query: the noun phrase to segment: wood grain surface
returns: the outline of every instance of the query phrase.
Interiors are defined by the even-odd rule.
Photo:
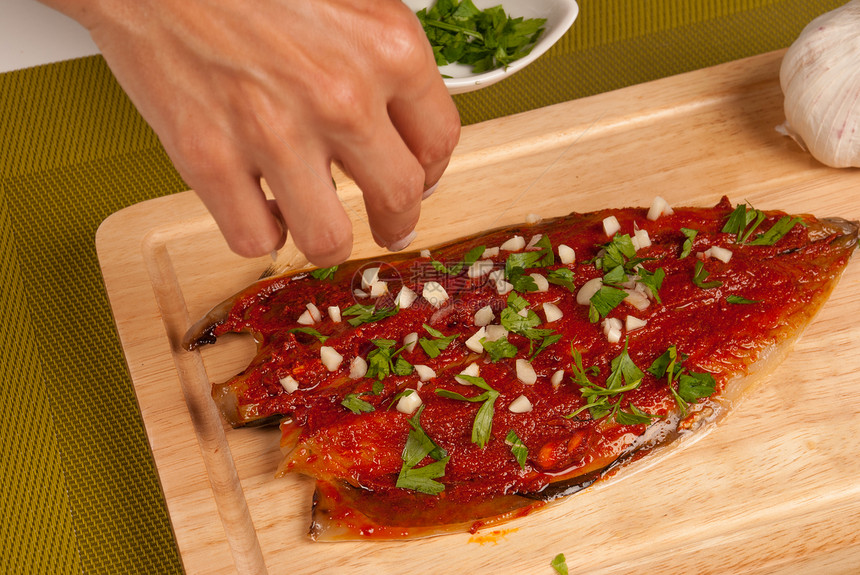
[[[231,253],[196,195],[188,192],[135,205],[111,216],[98,230],[97,245],[108,293],[187,573],[553,573],[549,561],[564,552],[571,573],[856,573],[860,562],[860,342],[860,262],[853,260],[828,302],[785,361],[715,429],[700,440],[664,455],[656,465],[631,466],[616,479],[555,503],[534,514],[475,535],[457,534],[409,542],[313,543],[307,536],[313,483],[305,477],[274,478],[279,458],[277,429],[228,429],[209,398],[209,380],[222,382],[245,367],[254,349],[249,337],[225,338],[195,354],[176,347],[187,326],[216,304],[258,277],[270,259],[245,260]],[[675,205],[714,205],[724,193],[735,202],[749,201],[758,208],[860,219],[860,171],[827,169],[774,130],[783,120],[778,72],[781,51],[467,127],[438,191],[424,203],[415,248],[424,247],[484,229],[523,221],[530,214],[553,216],[608,207],[647,206],[659,194]],[[338,190],[355,223],[356,258],[380,253],[369,235],[359,191],[338,173]],[[278,261],[303,262],[288,244]]]

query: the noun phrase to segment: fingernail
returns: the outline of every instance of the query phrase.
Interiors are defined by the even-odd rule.
[[[270,252],[270,256],[273,262],[276,262],[277,260],[278,255],[278,251],[275,249]]]
[[[438,180],[436,183],[425,190],[423,194],[422,199],[426,199],[432,195],[436,190],[439,184]]]
[[[413,229],[410,233],[401,239],[387,246],[387,249],[392,252],[397,252],[401,251],[411,244],[417,236],[417,232]]]

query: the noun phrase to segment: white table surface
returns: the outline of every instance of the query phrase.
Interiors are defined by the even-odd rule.
[[[88,32],[73,20],[33,0],[0,0],[0,73],[99,53],[98,49],[91,39]]]

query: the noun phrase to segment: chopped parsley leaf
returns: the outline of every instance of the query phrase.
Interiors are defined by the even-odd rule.
[[[455,392],[443,389],[436,389],[435,392],[440,396],[450,399],[475,403],[482,402],[474,418],[471,437],[471,441],[482,448],[486,446],[490,438],[494,413],[494,405],[500,394],[486,383],[484,378],[460,374],[459,377],[480,388],[486,390],[482,394],[472,397],[467,397]]]
[[[568,575],[569,572],[566,563],[566,559],[563,553],[559,553],[559,554],[555,556],[550,565],[555,570],[558,575]]]
[[[693,280],[693,283],[700,288],[705,289],[709,289],[721,286],[722,282],[717,280],[706,282],[711,273],[704,269],[704,265],[702,261],[697,261],[695,265]]]
[[[312,328],[306,327],[299,327],[297,328],[293,328],[288,330],[289,333],[300,333],[310,335],[318,339],[322,344],[327,340],[329,336],[325,336],[318,331]]]
[[[355,414],[365,413],[374,411],[374,406],[359,397],[360,394],[352,393],[345,396],[341,403],[341,405],[345,407]]]
[[[549,283],[562,286],[573,292],[576,290],[573,282],[574,276],[573,271],[567,268],[559,268],[554,270],[550,270],[547,274],[546,278]]]
[[[692,250],[693,242],[698,234],[698,230],[687,228],[681,228],[681,232],[685,235],[686,239],[682,245],[682,251],[678,259],[683,259],[689,256]]]
[[[354,316],[347,320],[350,325],[354,327],[366,323],[371,323],[394,315],[400,310],[397,306],[389,308],[376,309],[373,305],[354,304],[342,311],[342,316]]]
[[[425,329],[434,339],[423,337],[419,338],[418,343],[431,359],[440,355],[441,351],[447,348],[450,343],[460,335],[459,333],[448,336],[426,324],[422,324]]]
[[[396,483],[397,487],[434,495],[444,491],[444,485],[434,479],[444,476],[446,466],[450,458],[445,451],[430,438],[420,425],[420,415],[424,408],[423,404],[409,421],[411,428],[402,454],[403,464]],[[428,455],[435,461],[420,468],[415,467]]]
[[[365,377],[381,380],[393,373],[402,376],[411,374],[413,370],[413,366],[407,361],[401,357],[398,357],[404,348],[395,349],[396,340],[378,339],[370,341],[378,348],[369,352],[367,356],[368,367]]]
[[[515,358],[518,352],[518,348],[509,342],[506,337],[493,341],[487,341],[486,338],[481,338],[480,343],[488,354],[492,362],[497,362],[504,358]]]
[[[517,434],[515,430],[511,429],[508,433],[505,439],[505,443],[510,446],[511,451],[521,468],[524,469],[528,454],[528,449]]]
[[[333,278],[335,272],[337,271],[338,267],[337,265],[326,268],[322,268],[316,269],[310,272],[310,275],[316,279],[320,280],[324,280]]]
[[[761,303],[762,300],[751,300],[746,298],[742,296],[731,294],[726,297],[727,303],[734,304],[750,304]]]
[[[626,298],[628,294],[624,291],[613,287],[604,285],[591,297],[589,309],[589,318],[592,323],[597,323],[600,319],[605,317]]]

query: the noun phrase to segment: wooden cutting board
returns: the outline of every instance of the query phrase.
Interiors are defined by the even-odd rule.
[[[620,478],[554,504],[533,515],[475,535],[457,534],[410,542],[314,543],[307,538],[313,482],[301,477],[274,478],[279,459],[277,430],[226,428],[208,397],[208,379],[222,381],[244,368],[254,347],[249,338],[228,338],[195,354],[175,347],[188,326],[211,307],[258,277],[270,260],[244,260],[231,253],[195,194],[188,192],[135,205],[109,217],[98,231],[97,244],[106,284],[185,567],[193,573],[547,573],[554,555],[565,552],[570,573],[856,573],[860,562],[860,323],[860,262],[853,260],[830,300],[786,361],[715,430],[650,466],[630,467]],[[714,205],[722,195],[762,208],[860,219],[860,171],[825,168],[774,129],[784,120],[777,73],[782,53],[772,53],[468,127],[437,193],[424,203],[416,249],[483,229],[522,221],[530,214],[550,216],[609,207],[646,206],[659,194],[675,205]],[[356,258],[380,253],[368,234],[358,189],[338,174],[338,190],[356,223]],[[288,244],[279,261],[303,261]]]

